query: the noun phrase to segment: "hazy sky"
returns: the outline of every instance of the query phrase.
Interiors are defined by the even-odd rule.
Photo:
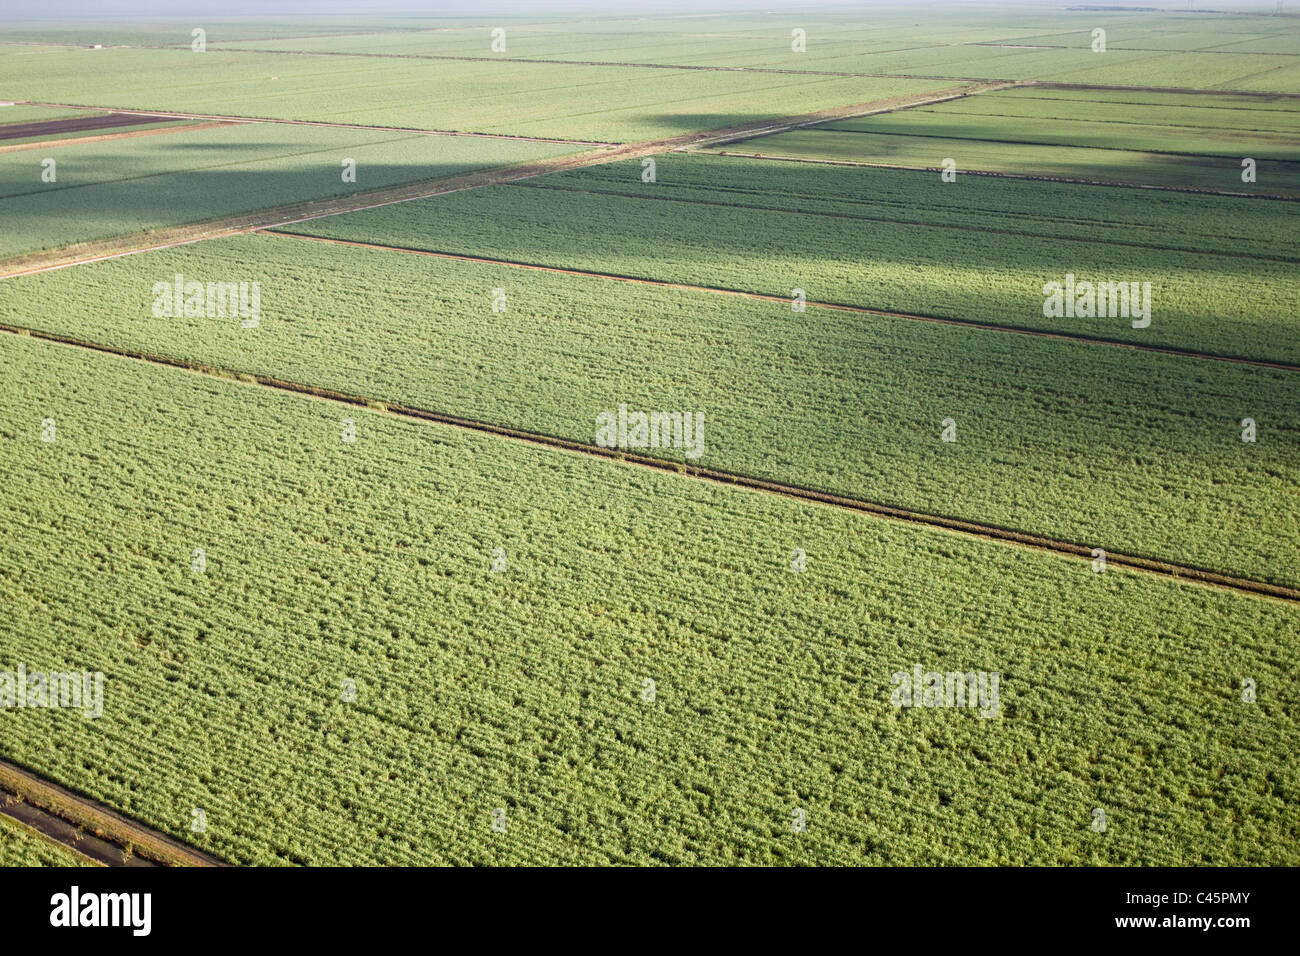
[[[315,15],[338,17],[382,16],[391,14],[407,16],[478,17],[489,14],[538,15],[580,12],[595,15],[642,14],[665,10],[677,12],[742,11],[755,13],[831,8],[861,12],[876,8],[908,9],[958,7],[967,10],[992,9],[1019,6],[1056,9],[1087,4],[1158,7],[1185,11],[1189,0],[993,0],[833,0],[781,0],[755,3],[751,0],[512,0],[484,0],[449,2],[445,0],[223,0],[45,0],[39,4],[0,2],[0,20],[64,19],[97,19],[126,16],[168,18]],[[1274,0],[1195,0],[1195,6],[1203,9],[1272,10]],[[1300,5],[1296,0],[1288,0],[1288,6]]]

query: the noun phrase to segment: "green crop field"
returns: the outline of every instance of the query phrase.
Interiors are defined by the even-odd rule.
[[[891,73],[993,79],[1037,79],[1200,88],[1238,84],[1243,88],[1296,92],[1288,68],[1300,61],[1300,34],[1290,22],[1276,23],[1236,32],[1232,20],[1211,25],[1188,18],[1135,17],[1121,12],[1055,11],[1049,17],[1021,11],[1005,16],[954,11],[942,24],[897,11],[884,11],[864,22],[861,18],[812,13],[798,17],[807,42],[802,54],[791,51],[789,15],[687,16],[615,23],[485,20],[418,31],[377,30],[356,35],[318,35],[221,42],[222,50],[300,51],[305,53],[439,58],[490,55],[490,30],[498,25],[508,31],[505,55],[527,59],[807,70],[869,74]],[[1093,28],[1107,29],[1107,49],[1102,54],[1091,49]],[[1073,28],[1044,36],[1038,27]]]
[[[9,227],[0,236],[0,257],[288,204],[332,197],[420,180],[445,178],[479,168],[508,165],[576,152],[575,146],[494,138],[463,137],[276,124],[245,123],[193,131],[178,130],[167,135],[60,146],[54,142],[48,150],[0,153],[0,213]],[[41,161],[47,157],[55,160],[55,182],[43,181]],[[355,182],[343,181],[344,159],[355,162]]]
[[[632,67],[512,63],[507,71],[490,62],[405,60],[382,61],[385,83],[374,84],[375,59],[208,51],[110,49],[91,51],[0,44],[0,86],[20,100],[413,128],[498,133],[608,142],[651,140],[746,122],[880,100],[960,85],[945,80],[658,70],[650,77]],[[84,82],[89,58],[94,56],[98,80],[93,90]]]
[[[509,184],[298,224],[292,229],[313,235],[664,280],[788,297],[799,287],[813,300],[1236,355],[1297,361],[1300,345],[1292,333],[1300,303],[1300,279],[1293,262],[1236,256],[1233,248],[1189,252],[1129,245],[1125,236],[1113,245],[1074,236],[1055,238],[1042,222],[1061,207],[1023,195],[1036,235],[911,220],[905,209],[893,221],[857,220],[848,184],[864,182],[860,174],[827,166],[799,171],[800,182],[822,202],[816,210],[774,213],[762,197],[755,208],[734,191],[752,189],[766,195],[764,180],[771,173],[788,183],[785,166],[673,156],[659,161],[654,185],[640,183],[640,163],[610,164],[600,171],[578,171],[518,185]],[[1099,280],[1152,282],[1152,315],[1149,327],[1137,329],[1125,317],[1045,317],[1043,285],[1050,281],[1064,282],[1067,274]],[[714,162],[708,170],[686,173],[734,197],[722,202],[663,194],[658,185],[672,182],[679,166]],[[976,192],[984,184],[967,181],[944,186],[936,173],[915,185],[944,195]],[[582,190],[587,177],[604,180],[622,174],[628,195]],[[1156,212],[1165,230],[1176,220]],[[568,222],[583,222],[583,230],[567,229]],[[827,202],[839,189],[843,200]]]
[[[1225,109],[1170,115],[1164,105],[1143,109],[1125,104],[1094,104],[1078,100],[1064,101],[1069,110],[1060,109],[1061,101],[1051,101],[1045,117],[1023,108],[1025,100],[1008,93],[1005,100],[995,93],[931,107],[829,124],[817,130],[831,132],[841,131],[1000,142],[1013,145],[1036,144],[1129,150],[1235,158],[1247,155],[1282,161],[1295,156],[1300,145],[1300,132],[1294,128],[1300,112],[1254,110],[1244,118]],[[1267,122],[1276,116],[1287,131],[1266,128]]]
[[[1072,935],[1119,913],[1119,893],[1160,886],[1166,867],[1204,867],[1172,890],[1254,890],[1259,869],[1300,866],[1300,325],[1300,15],[1271,2],[1112,4],[817,4],[768,7],[390,4],[350,13],[323,0],[213,5],[104,2],[102,12],[0,11],[0,189],[0,770],[8,791],[104,841],[112,866],[757,866],[1145,868],[1072,890],[1036,869],[986,915],[1027,932],[1026,905]],[[159,923],[204,912],[254,916],[269,905],[298,933],[321,908],[234,874],[240,905],[175,884],[158,899]],[[85,864],[69,834],[46,836],[0,817],[0,869]],[[341,871],[330,924],[405,928],[398,896],[376,905]],[[37,870],[6,912],[59,925]],[[890,916],[913,876],[898,868],[867,899]],[[57,120],[138,111],[139,124],[77,132]],[[1009,885],[981,870],[970,898]]]
[[[655,288],[264,236],[244,237],[0,283],[0,322],[225,369],[274,377],[595,444],[597,413],[609,407],[664,408],[685,402],[707,415],[705,448],[695,464],[804,487],[1297,586],[1300,562],[1277,559],[1300,535],[1300,519],[1287,508],[1300,474],[1300,395],[1290,383],[1295,373],[1210,362],[1188,380],[1188,359],[817,309],[799,315],[780,303],[740,303],[716,294]],[[153,315],[153,283],[234,275],[250,261],[263,290],[259,327],[246,330],[236,316],[189,319]],[[1262,430],[1256,445],[1241,443],[1239,420],[1252,417]],[[962,439],[952,447],[940,442],[941,421],[956,419]],[[491,311],[492,289],[507,291],[508,312]],[[685,462],[681,449],[650,451],[650,455]],[[1239,522],[1243,533],[1224,538],[1216,530]],[[122,304],[109,314],[93,308],[96,300]]]
[[[1300,100],[1229,103],[1221,97],[1172,97],[1168,94],[1133,93],[1141,102],[1114,99],[1086,100],[1083,93],[1030,86],[899,112],[861,118],[724,144],[718,150],[789,159],[938,169],[948,159],[959,169],[1016,175],[1240,193],[1300,197]],[[1242,159],[1255,159],[1255,181],[1242,182]]]
[[[21,626],[6,644],[11,654],[60,666],[75,660],[106,675],[104,718],[48,711],[0,724],[0,744],[9,757],[237,862],[906,863],[1295,863],[1296,776],[1268,759],[1297,729],[1295,656],[1280,652],[1300,623],[1295,606],[1121,571],[1093,575],[1087,563],[969,539],[587,459],[17,338],[0,359],[5,377],[27,383],[0,411],[5,460],[19,463],[29,482],[4,488],[4,600]],[[896,711],[889,703],[891,673],[930,660],[1003,672],[997,721],[972,713]],[[1270,701],[1247,709],[1235,691],[1241,674],[1256,675]],[[1089,815],[1099,803],[1112,808],[1113,834],[1095,841]],[[187,832],[192,806],[206,810],[207,834]],[[1229,646],[1204,630],[1207,615],[1236,636]],[[813,822],[797,840],[788,828],[794,807]],[[496,808],[512,822],[504,840],[488,827]],[[58,422],[57,441],[40,441],[41,415]],[[355,442],[340,441],[342,417],[356,420]],[[356,702],[341,703],[339,685],[355,680]],[[808,555],[804,573],[789,568],[793,548]],[[207,553],[204,573],[191,570],[194,547]]]
[[[873,165],[939,171],[947,159],[959,170],[1113,185],[1133,185],[1300,198],[1300,162],[1259,159],[1255,183],[1242,184],[1240,159],[1178,155],[1107,148],[1071,147],[924,136],[821,130],[796,131],[728,144],[719,152],[771,159]]]

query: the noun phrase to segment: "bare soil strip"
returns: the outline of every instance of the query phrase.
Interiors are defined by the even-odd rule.
[[[665,139],[613,146],[510,166],[475,171],[450,178],[417,181],[400,186],[359,192],[349,196],[288,205],[150,232],[116,237],[17,256],[0,263],[0,279],[48,271],[249,232],[452,193],[603,163],[645,157],[744,134],[751,130],[782,131],[834,120],[868,115],[951,99],[1002,86],[980,88],[960,87],[817,111],[776,121],[756,121],[722,129],[685,134]]]
[[[1258,253],[1202,249],[1109,239],[1057,235],[983,226],[927,222],[916,220],[802,209],[787,209],[736,202],[652,195],[642,193],[587,189],[549,184],[532,184],[525,187],[560,192],[569,192],[600,197],[611,196],[639,200],[697,205],[749,210],[780,215],[802,215],[938,229],[981,233],[1154,250],[1189,253],[1202,255],[1296,264],[1300,264],[1300,257],[1274,256]]]
[[[232,125],[221,121],[178,124],[161,128],[150,128],[93,136],[69,138],[11,145],[0,145],[0,153],[39,149],[45,149],[123,139],[163,135],[184,132],[193,132],[201,130]]]
[[[511,134],[365,125],[323,121],[298,120],[275,118],[177,112],[147,112],[125,109],[115,111],[124,115],[153,117],[159,120],[189,119],[215,121],[225,123],[272,124],[350,129],[370,131],[417,134],[435,136],[454,136],[593,147],[615,145],[611,143],[527,136]],[[19,105],[43,107],[90,110],[99,111],[106,108],[93,106],[25,101]]]
[[[951,317],[892,311],[842,303],[808,300],[808,306],[887,318],[926,322],[1065,341],[1080,344],[1120,348],[1200,360],[1219,361],[1300,373],[1300,365],[1281,361],[1247,358],[1097,337],[995,324]],[[317,236],[276,228],[270,231],[256,230],[258,234],[446,259],[588,278],[594,278],[687,291],[736,296],[754,300],[780,303],[788,308],[790,300],[786,297],[721,287],[694,285],[627,275],[572,269],[539,264]]]
[[[0,811],[14,817],[77,851],[110,866],[228,866],[225,862],[148,828],[94,801],[77,794],[0,759]]]
[[[137,126],[152,122],[167,122],[177,117],[152,113],[117,111],[106,115],[79,117],[0,125],[0,140],[41,137],[70,132],[92,131],[127,126]]]
[[[1224,196],[1235,198],[1256,199],[1292,202],[1300,201],[1300,197],[1280,194],[1250,193],[1197,187],[1139,183],[1124,181],[1096,180],[969,169],[963,169],[958,174],[1093,186],[1157,190],[1175,192]],[[936,167],[794,157],[756,152],[746,152],[719,149],[708,151],[726,156],[792,163],[934,172],[940,172],[942,168]]]

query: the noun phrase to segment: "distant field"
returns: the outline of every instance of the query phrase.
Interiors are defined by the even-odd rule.
[[[1239,161],[1242,156],[1294,161],[1300,154],[1300,97],[1294,101],[1296,110],[1211,108],[1172,110],[1164,105],[1146,105],[1030,98],[1031,89],[984,94],[949,103],[827,124],[817,130],[877,133],[994,141],[1015,145],[1031,143],[1075,147],[1090,147],[1227,157]]]
[[[867,222],[898,222],[969,228],[1046,239],[1066,238],[1194,252],[1234,252],[1268,258],[1300,259],[1300,235],[1293,228],[1294,206],[1276,202],[1242,202],[1237,198],[1038,182],[1029,187],[1015,180],[967,177],[959,189],[946,187],[931,171],[811,168],[792,163],[755,163],[747,159],[677,154],[657,160],[668,172],[650,185],[629,174],[629,165],[613,163],[521,182],[520,186],[739,207],[751,209],[841,215]]]
[[[594,444],[596,415],[605,408],[700,409],[709,424],[701,466],[1285,584],[1300,585],[1300,563],[1287,557],[1300,539],[1300,519],[1288,507],[1300,474],[1300,374],[1079,345],[822,310],[794,314],[787,305],[320,244],[287,238],[241,237],[0,283],[0,322],[208,365],[271,376]],[[179,273],[188,278],[261,281],[262,319],[257,330],[242,329],[237,317],[194,319],[153,317],[151,288]],[[1239,419],[1252,416],[1263,430],[1257,445],[1241,443]],[[952,446],[938,441],[943,419],[957,420],[960,440]],[[509,296],[506,314],[490,311],[496,287]],[[648,455],[686,461],[678,449],[649,450]]]
[[[835,131],[812,128],[726,144],[715,149],[720,153],[823,162],[862,163],[939,171],[944,159],[954,159],[958,172],[976,170],[1010,175],[1054,178],[1089,183],[1149,185],[1240,193],[1300,197],[1300,163],[1258,159],[1255,183],[1242,183],[1240,158],[1184,156],[1127,150],[1038,145],[923,136]]]
[[[1283,756],[1297,733],[1296,606],[1073,561],[828,509],[446,429],[16,338],[0,354],[0,373],[26,387],[0,393],[0,443],[26,481],[2,487],[4,641],[10,655],[106,672],[104,717],[32,710],[0,724],[6,756],[237,863],[1296,863],[1296,770]],[[895,710],[890,674],[915,664],[999,671],[999,717],[985,721],[969,710]],[[1239,699],[1242,674],[1269,690],[1253,705]],[[42,415],[58,420],[57,442],[39,440]],[[207,835],[189,831],[192,807],[206,810]],[[341,418],[356,419],[357,442],[340,442]],[[507,838],[491,832],[494,807],[506,811]],[[1096,806],[1107,811],[1106,835],[1089,829]],[[807,833],[791,834],[792,810],[807,812]],[[789,570],[793,548],[808,555],[804,573]],[[194,547],[206,549],[205,572],[190,569]],[[341,702],[345,679],[356,679],[357,701]],[[488,570],[500,546],[507,570]]]
[[[101,127],[81,128],[80,117],[65,117],[53,123],[67,124],[65,129],[54,127],[42,129],[48,125],[44,121],[33,124],[7,124],[0,127],[0,152],[13,152],[41,148],[39,159],[45,159],[44,145],[59,146],[63,140],[78,140],[67,145],[80,146],[93,139],[102,141],[107,138],[130,139],[138,138],[142,134],[153,134],[158,131],[176,129],[197,124],[189,120],[152,120],[142,116],[131,120],[124,120],[120,125],[114,124]],[[105,114],[91,113],[91,117],[99,117]],[[29,135],[19,135],[25,131]]]
[[[62,867],[91,865],[89,860],[74,853],[4,816],[0,816],[0,867]]]
[[[1128,242],[1135,237],[1120,229],[1112,231],[1085,201],[1082,207],[1061,204],[1045,189],[1019,195],[1003,215],[1027,214],[1027,228],[964,227],[901,208],[892,223],[861,214],[855,200],[877,189],[892,199],[910,187],[857,170],[693,156],[660,157],[656,184],[641,183],[639,163],[615,163],[512,185],[497,186],[310,222],[293,228],[309,234],[787,296],[800,287],[809,299],[1250,357],[1300,361],[1300,345],[1293,333],[1300,304],[1300,279],[1293,263],[1217,254],[1239,251],[1229,245],[1193,252],[1079,240],[1073,227],[1056,239],[1046,222],[1063,211],[1100,223],[1092,237]],[[1050,318],[1043,316],[1045,282],[1064,282],[1067,273],[1103,281],[1148,281],[1152,287],[1153,317],[1149,327],[1135,330],[1126,318]],[[985,187],[975,176],[944,186],[936,175],[912,176],[909,186],[932,194],[922,205],[959,204]],[[790,201],[770,198],[792,184],[799,193],[816,197],[809,211],[773,215],[770,206]],[[1147,205],[1176,246],[1187,243],[1175,214]],[[669,187],[680,176],[715,189],[711,197],[677,196]],[[599,191],[620,175],[626,185],[619,194]],[[1248,218],[1259,200],[1242,200],[1237,205]],[[1104,210],[1112,200],[1100,192],[1096,207]],[[586,181],[604,185],[583,192]]]
[[[322,35],[370,30],[402,31],[415,28],[414,22],[406,19],[318,17],[295,19],[205,17],[176,18],[126,19],[122,18],[99,22],[61,21],[55,19],[13,20],[0,23],[0,41],[78,45],[167,45],[189,48],[192,41],[191,31],[198,25],[209,33],[209,42],[224,40],[298,37],[305,34]]]
[[[1218,18],[1111,11],[1054,11],[1047,13],[1021,10],[999,22],[996,15],[955,13],[920,23],[913,13],[874,12],[869,26],[856,16],[805,15],[796,18],[807,39],[803,54],[790,50],[791,17],[770,15],[675,17],[612,24],[485,21],[449,29],[231,42],[225,48],[411,56],[490,56],[490,28],[504,25],[509,41],[505,55],[522,58],[875,73],[925,74],[949,77],[1040,79],[1048,78],[1195,88],[1238,82],[1248,88],[1297,90],[1287,67],[1300,61],[1300,31],[1275,18],[1236,17]],[[1092,30],[1100,26],[1108,31],[1107,53],[1092,53]],[[1000,41],[1006,46],[979,46]]]
[[[973,96],[951,102],[851,120],[720,145],[718,151],[795,159],[866,163],[937,170],[945,159],[952,158],[958,169],[1114,183],[1128,183],[1270,195],[1300,196],[1300,100],[1181,96],[1168,94],[1071,91],[1029,87]],[[1246,156],[1256,160],[1256,182],[1243,183],[1241,162]]]
[[[268,124],[236,124],[230,126],[133,139],[112,140],[32,151],[0,153],[0,215],[8,227],[0,234],[0,257],[225,215],[419,180],[445,177],[471,170],[575,152],[577,147],[521,141]],[[41,160],[47,156],[56,160],[57,180],[52,184],[41,181]],[[356,160],[356,183],[342,181],[342,159]]]
[[[508,133],[596,141],[639,141],[883,99],[955,85],[946,81],[889,78],[867,79],[831,76],[659,70],[653,72],[627,67],[349,58],[129,49],[71,50],[0,44],[0,87],[19,100],[260,117],[333,121],[379,126]],[[84,79],[93,56],[97,82],[89,87]]]

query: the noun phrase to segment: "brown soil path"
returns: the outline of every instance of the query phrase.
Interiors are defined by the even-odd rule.
[[[137,126],[152,122],[165,122],[176,118],[153,113],[116,111],[105,115],[100,115],[14,123],[0,125],[0,140],[23,139],[56,135],[69,132],[89,131],[128,126]],[[96,113],[102,112],[102,108],[95,108]],[[21,104],[43,106],[47,104]],[[61,104],[48,104],[56,107]]]
[[[79,852],[112,866],[227,866],[223,861],[153,830],[109,808],[0,759],[0,811],[25,823]]]
[[[1273,200],[1292,202],[1300,201],[1300,197],[1282,194],[1249,193],[1197,187],[1139,183],[1114,180],[1096,180],[968,169],[963,169],[958,174],[1081,185],[1143,189],[1222,196],[1236,198]],[[706,152],[733,157],[792,163],[934,172],[941,172],[940,167],[934,167],[841,160],[835,160],[785,156],[758,152],[744,152],[722,149],[711,149]]]
[[[1189,253],[1217,257],[1270,261],[1291,264],[1300,264],[1300,256],[1276,256],[1253,252],[1235,252],[1218,249],[1204,249],[1111,239],[1061,235],[1013,229],[950,223],[938,223],[898,218],[814,210],[773,207],[731,201],[651,195],[643,193],[591,189],[555,184],[530,184],[528,188],[544,189],[548,191],[574,193],[599,197],[610,196],[655,202],[677,203],[748,210],[779,215],[801,215],[910,226],[920,228],[961,231],[1143,249]]]

